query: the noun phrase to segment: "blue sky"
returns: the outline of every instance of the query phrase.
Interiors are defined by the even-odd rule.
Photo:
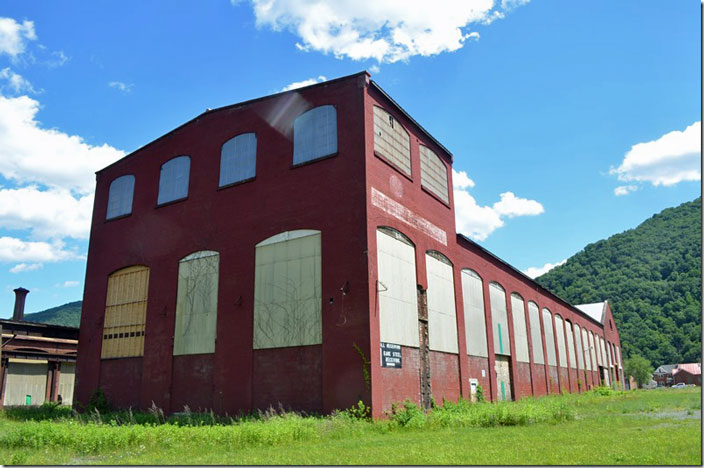
[[[507,0],[445,1],[273,0],[251,1],[29,2],[22,0],[0,0],[0,318],[11,315],[15,287],[29,288],[28,313],[82,298],[95,171],[206,110],[277,92],[296,83],[310,83],[367,69],[384,89],[455,155],[455,193],[458,229],[515,266],[531,273],[574,255],[587,244],[631,228],[662,209],[694,199],[701,194],[701,23],[699,2],[625,1],[582,2]]]

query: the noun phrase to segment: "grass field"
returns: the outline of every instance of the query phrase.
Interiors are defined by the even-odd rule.
[[[236,421],[203,414],[187,415],[165,421],[159,413],[90,415],[79,417],[64,409],[47,408],[7,410],[0,417],[0,463],[7,464],[410,464],[436,465],[441,464],[615,464],[637,465],[658,464],[701,465],[701,388],[685,388],[627,392],[595,391],[584,394],[525,399],[515,403],[488,404],[448,403],[426,414],[412,405],[403,406],[387,421],[370,421],[359,417],[363,411],[350,411],[327,417],[306,417],[272,412]]]

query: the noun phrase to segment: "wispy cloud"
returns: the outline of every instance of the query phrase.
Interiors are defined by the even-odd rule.
[[[558,266],[564,265],[568,259],[564,259],[556,263],[547,263],[540,267],[530,267],[522,272],[531,278],[536,278],[546,273],[554,268]]]
[[[39,92],[36,91],[28,80],[13,71],[8,66],[0,71],[0,92],[3,93],[16,95],[22,93],[27,93],[36,94]]]
[[[649,183],[655,186],[671,186],[684,181],[697,181],[701,179],[701,121],[697,121],[681,131],[676,130],[668,133],[653,141],[635,144],[626,154],[623,161],[618,167],[610,169],[610,175],[616,175],[619,181]],[[626,189],[618,188],[613,192],[617,195],[624,195]]]
[[[467,189],[474,187],[476,183],[463,171],[453,171],[453,190],[457,231],[477,240],[485,240],[492,232],[505,225],[505,219],[521,216],[534,216],[544,213],[543,205],[536,201],[518,197],[512,192],[505,192],[500,194],[500,200],[491,205],[483,206],[479,205]]]
[[[326,77],[321,75],[316,78],[310,78],[302,81],[296,82],[291,83],[287,85],[280,90],[281,92],[304,87],[307,86],[326,81]]]
[[[118,81],[112,81],[108,83],[109,87],[117,89],[123,93],[126,94],[130,93],[134,85]]]
[[[639,188],[635,185],[622,185],[624,186],[619,186],[614,189],[614,195],[619,196],[623,196],[635,191]]]
[[[37,38],[33,22],[26,20],[20,23],[11,18],[4,17],[0,17],[0,55],[4,54],[8,55],[12,58],[15,58],[24,52],[28,41],[36,40]]]
[[[43,263],[20,263],[10,268],[9,272],[14,274],[24,272],[34,271],[43,268]]]
[[[442,0],[431,2],[424,0],[410,0],[402,2],[395,0],[376,0],[372,2],[361,2],[357,0],[251,0],[258,27],[269,27],[276,31],[289,30],[298,36],[300,40],[295,46],[300,50],[330,53],[339,58],[345,57],[355,60],[375,59],[379,63],[391,63],[408,59],[414,56],[430,56],[458,50],[469,40],[479,40],[479,33],[467,29],[473,24],[488,24],[497,19],[503,18],[507,12],[528,2],[524,0],[507,0],[495,7],[493,0]]]

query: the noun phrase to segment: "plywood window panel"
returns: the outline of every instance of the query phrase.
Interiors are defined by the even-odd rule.
[[[421,169],[421,185],[428,190],[437,196],[446,203],[449,203],[448,182],[448,178],[447,169],[437,154],[424,145],[419,146]]]
[[[5,385],[5,393],[3,403],[4,406],[23,405],[39,405],[43,404],[45,400],[48,368],[48,362],[45,360],[29,360],[9,358],[8,363]]]
[[[322,344],[322,340],[321,243],[321,232],[316,230],[296,230],[278,234],[257,244],[255,252],[255,292],[253,345],[254,349],[262,349]]]
[[[312,109],[297,117],[294,123],[294,146],[293,165],[304,163],[335,154],[338,150],[337,124],[336,111],[335,107],[331,105],[324,105]]]
[[[566,335],[568,353],[569,361],[569,367],[573,369],[577,369],[574,341],[574,336],[572,326],[569,321],[565,321]]]
[[[415,255],[415,248],[409,240],[395,230],[380,228],[377,232],[377,265],[378,271],[377,290],[379,305],[379,315],[380,341],[414,347],[419,346],[417,289]]]
[[[567,368],[567,361],[565,341],[564,326],[563,318],[559,315],[555,315],[555,331],[557,340],[558,360],[560,367]]]
[[[374,151],[388,161],[403,173],[410,177],[411,173],[410,141],[410,137],[408,133],[398,121],[389,113],[378,106],[374,106]]]
[[[576,351],[577,361],[577,365],[579,370],[585,370],[584,363],[584,346],[582,342],[582,333],[579,325],[575,324],[574,327],[574,335]]]
[[[546,308],[544,308],[542,313],[543,317],[543,327],[545,331],[545,338],[547,359],[548,365],[557,366],[555,345],[553,329],[552,322],[552,315],[550,311]]]
[[[513,324],[516,358],[518,362],[530,362],[526,324],[526,313],[523,300],[521,296],[515,293],[511,294],[511,304]]]
[[[185,257],[179,263],[179,269],[173,353],[175,355],[185,355],[215,353],[218,295],[219,271],[219,254],[214,251],[199,251]]]
[[[592,364],[592,360],[590,354],[590,350],[589,339],[588,334],[586,329],[582,329],[582,335],[583,351],[585,362],[586,369],[590,371],[593,369]]]
[[[427,280],[428,284],[427,293],[429,346],[431,350],[458,354],[457,326],[453,272],[453,267],[447,258],[434,252],[427,252],[426,257]]]
[[[135,175],[124,175],[113,180],[110,185],[109,192],[106,219],[110,219],[130,214],[132,210],[133,197],[135,181]]]
[[[71,405],[73,400],[74,387],[75,381],[75,363],[61,362],[59,381],[58,395],[60,395],[62,400],[62,404],[67,405]]]
[[[495,354],[510,355],[510,342],[506,304],[506,297],[505,290],[497,283],[492,282],[490,285],[490,304],[491,308],[493,329],[494,351]]]
[[[106,306],[103,330],[101,355],[102,359],[142,356],[144,348],[144,341],[149,279],[149,268],[145,266],[131,266],[112,273],[108,278],[108,283],[106,299]]]
[[[229,140],[222,145],[221,152],[219,188],[254,178],[256,174],[256,161],[257,139],[255,133],[244,133]]]
[[[545,364],[540,321],[540,312],[536,303],[530,301],[528,304],[528,311],[530,319],[530,329],[534,363],[539,364]]]
[[[463,269],[461,274],[464,315],[465,319],[465,329],[467,352],[468,355],[484,357],[488,357],[484,300],[482,279],[474,270]]]
[[[190,165],[190,157],[184,155],[172,159],[164,163],[161,167],[159,183],[158,205],[186,198],[188,196]]]

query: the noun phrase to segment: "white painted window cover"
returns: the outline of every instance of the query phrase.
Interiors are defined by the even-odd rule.
[[[564,323],[562,318],[559,314],[555,314],[555,330],[557,341],[558,359],[559,367],[567,368],[567,361],[565,341],[564,327]]]
[[[592,362],[590,352],[589,340],[589,336],[587,331],[584,327],[582,330],[582,339],[583,353],[585,361],[585,366],[586,370],[591,371],[592,369]]]
[[[567,341],[567,345],[569,361],[569,367],[573,369],[577,368],[575,349],[574,338],[574,334],[571,322],[565,320],[566,335]]]
[[[543,308],[543,326],[545,330],[545,335],[546,349],[548,365],[557,366],[555,345],[552,321],[552,315],[548,308]]]
[[[514,345],[516,353],[516,359],[520,362],[530,362],[528,346],[526,323],[526,314],[523,297],[516,293],[511,293],[511,306],[513,322],[514,338]]]
[[[377,276],[378,284],[380,341],[414,347],[419,347],[418,324],[418,313],[415,248],[406,237],[397,231],[387,228],[377,228]]]
[[[447,168],[438,155],[429,148],[423,145],[419,145],[419,149],[421,166],[421,186],[427,189],[446,203],[449,203],[448,184],[448,177]]]
[[[584,347],[582,343],[582,337],[581,330],[578,324],[574,323],[574,336],[576,352],[578,370],[585,370],[584,363]]]
[[[161,167],[159,184],[158,203],[159,205],[186,198],[188,196],[190,165],[190,157],[185,155],[174,158],[164,163]]]
[[[529,300],[528,305],[528,311],[530,319],[530,329],[533,354],[533,361],[537,364],[545,364],[540,319],[540,313],[539,308],[535,302]]]
[[[476,272],[470,269],[462,269],[462,289],[465,324],[465,329],[467,352],[468,355],[484,357],[488,357],[485,312],[482,279]]]
[[[256,174],[256,162],[257,138],[255,133],[243,133],[230,139],[223,144],[221,150],[221,156],[219,188],[254,178]]]
[[[374,106],[373,110],[374,114],[374,151],[380,155],[405,174],[410,177],[411,173],[410,140],[409,134],[397,120],[388,112],[379,106]]]
[[[331,105],[324,105],[312,109],[298,116],[294,122],[294,145],[293,164],[297,165],[335,154],[338,150],[337,120],[335,107]]]
[[[495,282],[490,282],[489,286],[491,314],[492,315],[494,354],[510,355],[510,336],[509,331],[505,289],[499,284]]]
[[[453,268],[451,262],[443,255],[435,251],[427,251],[426,256],[426,266],[428,286],[427,290],[428,324],[429,346],[431,350],[452,353],[458,353],[457,328],[454,283]]]
[[[135,180],[135,176],[130,174],[118,177],[112,181],[109,188],[109,192],[106,219],[111,219],[132,213],[132,208]]]

